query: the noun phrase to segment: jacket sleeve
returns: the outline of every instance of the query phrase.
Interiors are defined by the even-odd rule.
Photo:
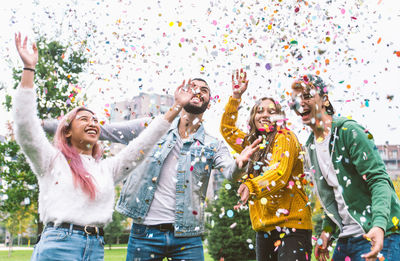
[[[52,161],[58,153],[58,151],[48,140],[44,132],[37,114],[36,101],[36,93],[34,88],[26,88],[18,87],[13,99],[13,114],[16,137],[16,140],[21,147],[22,150],[26,156],[34,173],[39,177],[46,175],[49,171]]]
[[[285,133],[278,133],[273,144],[272,154],[272,158],[269,163],[267,171],[260,175],[245,182],[251,194],[253,192],[257,200],[267,195],[274,193],[287,185],[288,181],[291,176],[294,165],[299,156],[299,152],[300,148],[296,137],[290,131]]]
[[[213,168],[218,170],[223,174],[226,179],[233,180],[238,180],[241,178],[242,174],[245,170],[245,168],[238,168],[236,161],[231,154],[228,149],[222,141],[220,141],[218,147],[215,151]]]
[[[386,231],[387,224],[389,221],[389,217],[391,209],[391,194],[393,190],[393,186],[389,176],[386,171],[384,163],[380,156],[372,139],[372,135],[361,126],[354,122],[346,122],[343,126],[341,131],[345,133],[345,144],[346,148],[349,153],[350,160],[355,167],[360,176],[362,175],[368,186],[371,196],[372,206],[371,206],[373,226],[377,226]]]
[[[118,143],[127,144],[132,140],[138,136],[140,132],[144,130],[146,126],[150,125],[151,118],[147,117],[147,118],[136,119],[128,121],[118,122],[107,124],[101,126],[101,132],[100,139]]]
[[[118,122],[102,125],[100,125],[101,131],[100,136],[100,140],[106,140],[112,142],[125,144],[125,145],[138,136],[141,131],[151,122],[151,118],[147,117],[146,118],[136,119],[128,121]],[[51,135],[54,135],[57,129],[59,122],[55,119],[47,119],[43,121],[43,127],[46,132]]]
[[[246,133],[236,127],[236,125],[238,114],[238,109],[240,102],[240,100],[229,97],[229,101],[225,107],[225,110],[222,116],[220,127],[220,131],[225,140],[229,145],[234,150],[239,153],[243,150],[241,143],[245,137]]]
[[[138,137],[134,139],[122,150],[116,155],[103,161],[102,163],[111,168],[114,178],[114,183],[117,183],[123,179],[129,174],[144,160],[146,156],[154,147],[157,142],[166,132],[169,128],[171,124],[160,116],[155,119]]]

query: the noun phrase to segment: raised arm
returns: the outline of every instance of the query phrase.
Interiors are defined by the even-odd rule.
[[[99,139],[101,140],[105,140],[117,143],[128,144],[132,140],[138,136],[151,121],[152,120],[149,116],[144,118],[136,119],[128,121],[118,122],[102,125],[100,125],[101,131]],[[42,125],[44,130],[50,135],[54,135],[58,126],[59,122],[55,119],[47,119],[42,121]]]
[[[240,71],[236,69],[236,82],[235,79],[235,74],[232,74],[232,95],[229,99],[224,112],[222,116],[220,127],[220,131],[222,135],[226,141],[232,149],[239,153],[243,150],[242,143],[246,133],[236,127],[236,125],[238,114],[238,110],[241,100],[242,94],[246,91],[248,84],[247,76],[245,71],[244,73],[242,68]]]
[[[21,46],[21,34],[19,33],[15,35],[15,42],[17,50],[24,64],[20,86],[18,87],[13,100],[13,113],[16,135],[16,139],[22,150],[29,160],[31,166],[35,174],[39,176],[45,175],[48,168],[57,151],[50,143],[47,139],[37,116],[36,103],[36,93],[33,86],[35,67],[38,60],[38,51],[35,43],[32,45],[33,53],[29,53],[27,46],[27,36]]]
[[[193,97],[192,88],[184,88],[185,82],[184,80],[183,83],[175,90],[175,103],[166,113],[163,117],[158,117],[135,139],[130,142],[129,145],[114,157],[106,161],[113,169],[115,183],[117,183],[127,176],[136,166],[142,162],[147,154],[154,146],[157,142],[165,133],[170,128],[170,124],[179,113],[185,105],[189,103],[190,99]],[[191,84],[190,79],[188,84]]]

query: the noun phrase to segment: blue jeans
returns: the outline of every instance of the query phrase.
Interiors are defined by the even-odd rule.
[[[170,258],[168,260],[193,260],[203,261],[204,257],[202,241],[200,236],[194,237],[174,237],[174,231],[170,230],[164,231],[144,225],[137,224],[133,223],[131,231],[128,246],[126,261],[163,260],[164,257]]]
[[[371,251],[371,243],[365,239],[361,236],[357,237],[351,238],[339,238],[333,255],[332,260],[336,261],[345,260],[346,257],[349,257],[351,261],[366,261],[360,255],[368,253]],[[383,249],[379,252],[382,254],[386,261],[399,260],[400,256],[400,234],[393,234],[384,238],[384,242]]]
[[[31,258],[31,261],[48,261],[52,260],[57,261],[61,260],[70,261],[81,261],[104,260],[104,240],[102,236],[91,235],[87,235],[82,231],[74,230],[65,228],[51,227],[46,227],[42,233],[40,240],[36,245]]]

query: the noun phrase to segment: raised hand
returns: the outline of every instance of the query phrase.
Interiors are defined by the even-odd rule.
[[[25,37],[23,42],[21,46],[21,33],[17,33],[19,34],[15,34],[15,44],[18,52],[24,64],[24,67],[34,69],[38,61],[38,50],[35,42],[32,45],[33,53],[29,52],[27,46],[28,37]]]
[[[187,86],[186,84],[185,86],[185,80],[183,81],[181,85],[177,87],[174,94],[175,104],[182,107],[186,106],[190,101],[193,97],[193,85],[190,78],[189,80]]]
[[[259,149],[258,144],[262,141],[262,137],[257,138],[252,144],[248,146],[244,149],[242,151],[236,158],[236,162],[239,168],[241,168],[246,165],[249,159],[250,159],[254,152],[255,152]]]
[[[232,97],[236,99],[241,99],[242,94],[247,90],[247,88],[249,80],[247,80],[247,73],[242,70],[244,69],[240,69],[240,71],[238,70],[236,70],[236,74],[232,74],[232,88],[233,94],[232,92]],[[236,79],[235,81],[235,77],[236,75]]]

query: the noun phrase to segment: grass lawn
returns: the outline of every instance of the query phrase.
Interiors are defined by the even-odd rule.
[[[16,250],[12,252],[11,257],[8,257],[8,251],[0,251],[0,261],[19,261],[30,260],[32,254],[32,250]],[[126,257],[126,249],[113,249],[109,250],[109,248],[105,246],[105,261],[124,261]],[[205,261],[213,261],[211,257],[206,252],[205,255]],[[127,246],[125,245],[119,245],[122,246]]]
[[[10,258],[8,256],[8,251],[0,251],[0,261],[19,261],[30,260],[32,254],[32,250],[17,250],[12,252],[12,254]],[[110,251],[107,245],[105,248],[105,261],[124,261],[126,257],[126,249],[111,249]],[[205,252],[205,261],[213,261],[213,260],[208,253],[209,252]],[[311,261],[315,261],[316,260],[314,256],[312,255]],[[124,247],[127,245],[117,245],[120,247]]]

